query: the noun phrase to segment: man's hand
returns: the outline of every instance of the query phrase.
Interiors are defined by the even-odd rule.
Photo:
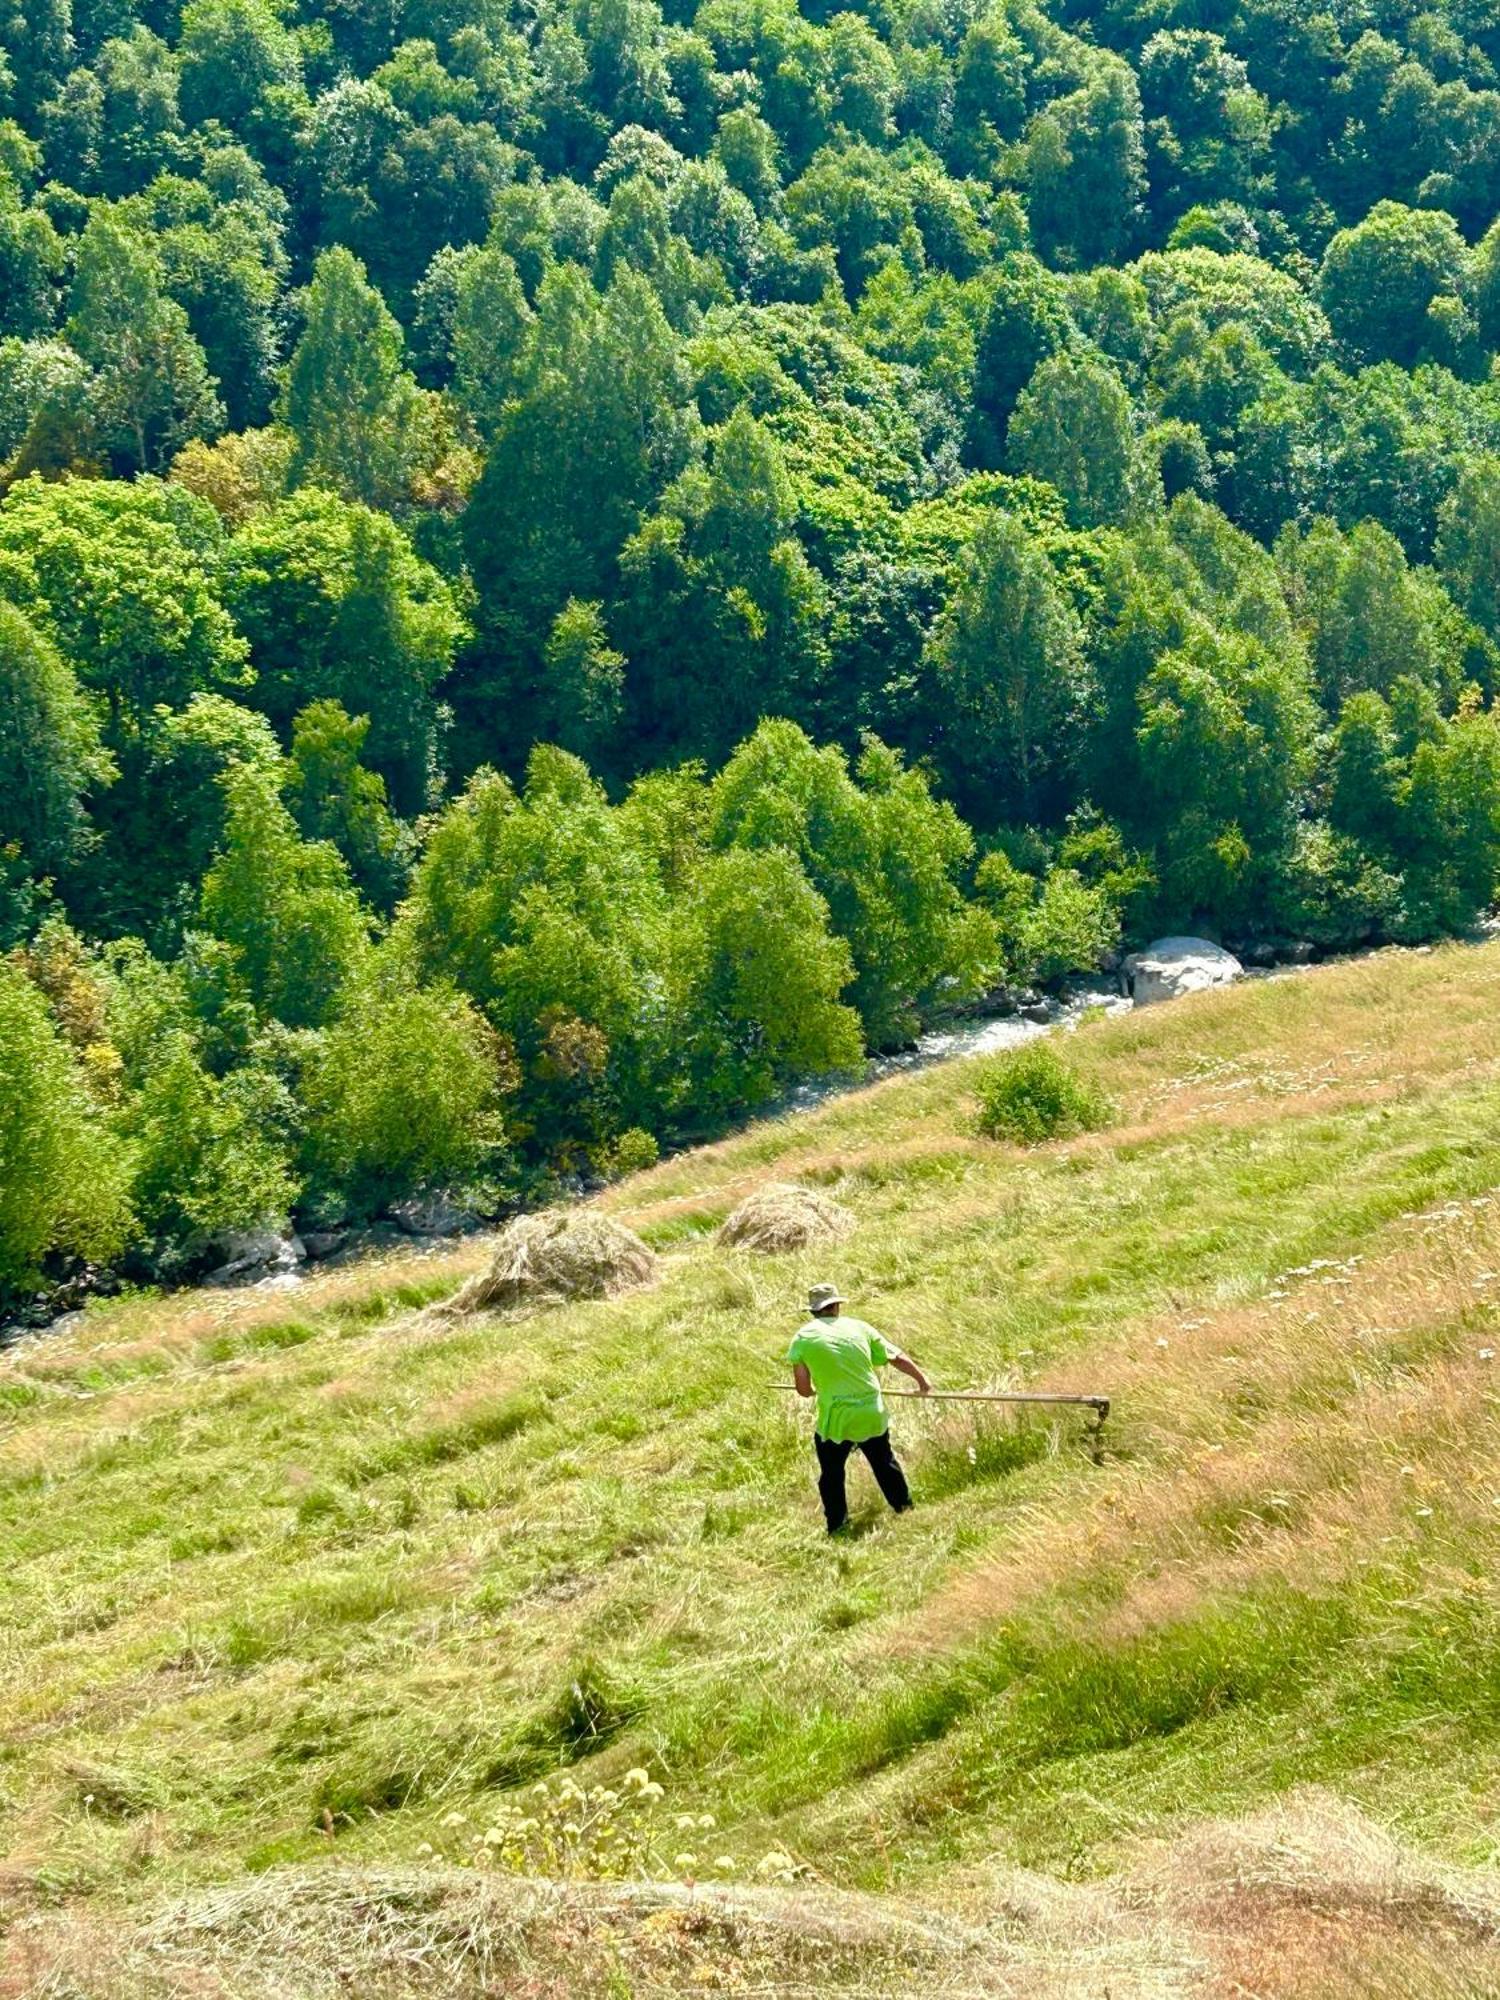
[[[924,1396],[931,1394],[931,1383],[919,1366],[905,1355],[892,1356],[892,1365],[915,1382],[918,1394]]]
[[[804,1398],[811,1398],[815,1393],[809,1370],[805,1363],[797,1362],[794,1366],[794,1384],[797,1394]]]

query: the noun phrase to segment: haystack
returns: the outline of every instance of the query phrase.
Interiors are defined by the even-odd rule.
[[[490,1270],[472,1279],[452,1300],[447,1310],[457,1314],[584,1299],[611,1298],[653,1283],[659,1269],[656,1257],[636,1234],[612,1218],[591,1209],[560,1209],[516,1218],[500,1232]]]
[[[856,1222],[851,1212],[819,1191],[798,1184],[773,1182],[761,1186],[732,1212],[718,1231],[718,1241],[724,1246],[746,1248],[768,1254],[782,1254],[846,1234]]]

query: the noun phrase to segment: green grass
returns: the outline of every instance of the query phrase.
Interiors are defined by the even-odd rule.
[[[327,1854],[404,1863],[503,1789],[567,1769],[591,1782],[642,1763],[744,1863],[783,1846],[836,1886],[929,1891],[990,1855],[1066,1876],[1102,1876],[1137,1842],[1319,1782],[1451,1861],[1490,1862],[1500,1761],[1500,1471],[1489,1370],[1500,1255],[1500,1085],[1494,1029],[1500,950],[1389,957],[1084,1026],[1066,1045],[1070,1068],[1117,1107],[1110,1130],[1024,1150],[975,1136],[975,1064],[910,1076],[663,1164],[610,1194],[667,1259],[661,1285],[627,1300],[462,1325],[423,1314],[481,1255],[315,1280],[295,1301],[132,1299],[0,1364],[0,1850],[36,1877],[129,1900]],[[831,1548],[819,1531],[805,1416],[775,1385],[805,1284],[826,1271],[944,1385],[1056,1384],[1114,1396],[1104,1465],[1084,1449],[1086,1416],[1034,1411],[1021,1420],[901,1403],[896,1424],[920,1506],[900,1522],[883,1515],[856,1462],[856,1536]],[[717,1250],[708,1230],[757,1179],[798,1175],[834,1187],[859,1224],[831,1253],[764,1260]]]

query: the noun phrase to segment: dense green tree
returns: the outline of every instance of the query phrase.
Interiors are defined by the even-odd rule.
[[[279,414],[296,440],[293,477],[320,486],[371,506],[389,505],[405,497],[418,458],[417,385],[403,364],[404,343],[401,329],[367,278],[358,260],[345,250],[333,249],[320,256],[307,297],[303,331],[291,358]]]
[[[26,339],[50,333],[55,321],[65,253],[62,240],[46,211],[26,202],[21,189],[10,175],[0,175],[0,328],[7,334]]]
[[[623,272],[602,301],[580,273],[565,267],[546,280],[539,296],[530,389],[509,405],[464,523],[465,543],[479,597],[487,668],[465,700],[470,714],[500,700],[510,704],[524,742],[537,733],[531,710],[547,636],[567,600],[596,601],[609,594],[618,552],[645,509],[698,452],[699,427],[677,343],[653,294],[638,273]]]
[[[749,107],[739,107],[726,112],[719,120],[713,144],[714,155],[722,167],[729,183],[750,201],[757,213],[765,213],[782,186],[777,136],[771,126]]]
[[[338,1016],[318,1044],[302,1092],[306,1115],[305,1155],[309,1174],[322,1203],[365,1215],[416,1189],[455,1187],[494,1175],[503,1163],[502,1088],[515,1078],[502,1044],[466,999],[450,990],[416,988],[405,979],[398,965],[379,961],[345,995]]]
[[[1046,480],[1062,494],[1071,524],[1083,528],[1122,525],[1149,503],[1148,467],[1137,439],[1129,398],[1117,375],[1106,363],[1086,355],[1057,354],[1042,362],[1018,400],[1008,431],[1009,455],[1016,470]]]
[[[84,700],[75,675],[43,633],[15,606],[0,599],[0,850],[9,850],[36,876],[54,875],[77,856],[87,828],[85,800],[89,791],[107,784],[115,772],[100,742],[98,720]]]
[[[16,482],[36,472],[49,477],[68,471],[95,471],[95,375],[69,345],[59,340],[23,341],[13,338],[0,341],[0,442],[6,481]]]
[[[1410,368],[1426,358],[1462,367],[1476,343],[1477,328],[1472,316],[1470,254],[1452,218],[1439,210],[1410,209],[1389,201],[1378,203],[1360,224],[1335,236],[1324,253],[1319,294],[1335,333],[1356,366],[1389,360]]]
[[[128,16],[119,22],[119,32],[103,43],[91,67],[72,70],[59,93],[42,107],[40,118],[50,155],[66,167],[68,182],[88,192],[113,198],[136,192],[160,172],[181,165],[185,155],[178,95],[178,70],[171,47],[157,34]]]
[[[293,1113],[273,1075],[249,1066],[221,1078],[208,1069],[190,1033],[180,1027],[163,1035],[153,1046],[138,1086],[131,1094],[116,1121],[132,1153],[131,1199],[142,1227],[155,1242],[168,1271],[213,1260],[220,1252],[232,1250],[235,1235],[283,1226],[299,1190],[284,1129]]]
[[[1292,600],[1308,630],[1320,697],[1327,712],[1337,714],[1347,696],[1366,690],[1388,695],[1399,678],[1413,676],[1445,697],[1450,707],[1481,656],[1479,649],[1467,644],[1453,605],[1430,574],[1410,569],[1399,542],[1375,521],[1361,522],[1345,537],[1327,520],[1314,523],[1300,543],[1293,536],[1282,543]]]
[[[1164,329],[1153,366],[1163,413],[1197,425],[1220,465],[1230,465],[1244,413],[1260,399],[1272,396],[1282,379],[1276,363],[1253,332],[1233,320],[1210,333],[1195,313],[1184,310]]]
[[[773,435],[741,407],[714,440],[711,468],[688,473],[664,495],[661,510],[627,546],[622,557],[622,635],[631,666],[626,688],[637,735],[662,753],[689,752],[719,760],[768,713],[812,714],[827,663],[825,591],[794,533],[795,502],[782,454]]]
[[[13,81],[16,108],[24,116],[32,120],[68,76],[76,51],[70,0],[6,0],[0,11],[0,48]]]
[[[178,51],[181,67],[180,101],[184,118],[191,126],[213,119],[251,139],[255,136],[257,115],[265,115],[267,93],[291,94],[301,90],[302,62],[298,38],[269,0],[189,0],[182,10]]]
[[[126,1155],[105,1126],[72,1053],[55,1026],[44,998],[12,961],[0,957],[0,1299],[38,1281],[44,1259],[55,1254],[107,1260],[123,1247],[132,1225]]]
[[[485,440],[492,439],[501,427],[508,401],[525,385],[528,337],[533,321],[516,266],[506,252],[492,244],[471,254],[462,266],[455,282],[450,343],[454,394]]]
[[[98,696],[107,714],[107,742],[116,749],[149,736],[162,709],[180,707],[195,693],[242,686],[250,679],[245,646],[216,594],[222,541],[220,523],[205,503],[177,487],[146,479],[135,483],[80,480],[53,486],[33,477],[14,488],[0,505],[0,550],[9,550],[32,567],[39,596],[35,614],[86,687]]]
[[[229,199],[220,199],[206,182],[164,175],[120,210],[157,248],[161,289],[184,310],[220,392],[229,424],[236,429],[265,422],[272,404],[280,346],[279,308],[286,261],[279,218],[246,195],[259,189],[226,170],[223,186]],[[218,162],[228,170],[236,164],[227,153]]]
[[[391,910],[405,881],[409,858],[410,835],[390,811],[384,779],[361,761],[370,728],[369,716],[351,716],[337,700],[324,699],[309,703],[294,718],[285,787],[287,803],[305,839],[331,843],[345,859],[357,888],[377,909]]]
[[[1333,736],[1331,752],[1330,819],[1396,876],[1400,901],[1387,926],[1392,936],[1413,938],[1462,929],[1493,897],[1500,874],[1500,737],[1493,715],[1468,702],[1451,721],[1438,716],[1417,682],[1397,682],[1389,705],[1375,693],[1358,694],[1346,705]]]
[[[276,777],[251,765],[238,765],[224,779],[228,807],[223,843],[203,882],[200,911],[203,927],[233,950],[235,968],[260,1013],[294,1027],[317,1027],[330,1019],[347,984],[359,969],[367,948],[368,924],[342,859],[330,843],[303,841],[282,798]]]
[[[279,778],[282,756],[265,717],[218,693],[195,693],[181,709],[158,711],[145,742],[125,760],[124,780],[102,803],[98,813],[103,839],[101,850],[88,856],[80,885],[99,913],[109,912],[110,928],[145,934],[160,948],[175,946],[193,914],[200,879],[223,840],[227,813],[224,775],[243,764]]]
[[[1075,752],[1074,731],[1084,697],[1085,675],[1079,621],[1057,581],[1046,556],[1016,520],[997,510],[977,534],[955,593],[933,633],[930,654],[934,706],[941,718],[942,764],[962,804],[985,823],[1030,820],[1056,800]]]
[[[1280,860],[1293,838],[1297,808],[1311,768],[1316,713],[1294,664],[1277,659],[1257,641],[1226,635],[1196,620],[1183,647],[1161,655],[1142,684],[1136,750],[1140,789],[1133,808],[1134,832],[1154,849],[1163,921],[1187,927],[1213,912],[1232,923],[1266,921]]]
[[[711,787],[706,830],[712,847],[784,850],[798,858],[812,884],[827,902],[834,929],[851,949],[854,978],[849,994],[872,1046],[885,1046],[910,1034],[925,1008],[945,992],[956,997],[975,990],[994,963],[993,937],[983,919],[961,896],[956,879],[972,850],[972,838],[949,806],[933,799],[927,780],[881,743],[869,739],[852,774],[838,749],[817,749],[804,733],[787,721],[765,722],[728,762]]]
[[[625,656],[610,646],[600,604],[569,599],[558,613],[544,647],[542,684],[537,699],[537,720],[543,736],[584,757],[608,742],[618,722],[623,700]]]
[[[1004,460],[1007,430],[1016,401],[1042,362],[1073,344],[1077,338],[1062,283],[1029,256],[1011,255],[1002,263],[979,340],[974,374],[971,450],[979,463],[999,466]]]
[[[1500,459],[1490,456],[1465,464],[1441,510],[1437,563],[1459,603],[1491,639],[1500,642]]]
[[[1292,274],[1255,255],[1237,251],[1227,254],[1200,247],[1146,253],[1129,268],[1145,289],[1153,322],[1159,328],[1168,328],[1180,312],[1191,312],[1208,334],[1235,323],[1250,333],[1283,369],[1300,376],[1329,355],[1332,337],[1324,311]]]
[[[228,545],[225,559],[224,596],[249,646],[257,677],[254,699],[286,735],[296,712],[311,701],[331,699],[371,719],[366,749],[371,768],[384,779],[397,811],[410,815],[426,806],[434,780],[439,726],[435,690],[452,665],[465,628],[451,589],[434,568],[419,558],[400,526],[370,510],[313,488],[252,516]]]
[[[1033,59],[1002,9],[988,9],[968,24],[958,51],[954,72],[952,149],[960,165],[970,171],[987,172],[999,161],[1004,147],[1019,139],[1026,115],[1028,81]]]
[[[1141,50],[1139,72],[1148,148],[1148,167],[1156,215],[1172,216],[1199,200],[1240,201],[1255,198],[1270,142],[1270,109],[1265,99],[1250,84],[1247,63],[1229,49],[1221,35],[1202,29],[1172,27],[1154,33]]]
[[[105,208],[93,215],[78,247],[66,326],[67,340],[95,374],[89,405],[98,443],[133,471],[163,470],[188,438],[210,435],[222,425],[223,414],[201,345],[192,335],[185,309],[165,293],[159,257],[148,241]]]
[[[1333,826],[1366,850],[1384,854],[1390,851],[1398,810],[1402,774],[1397,756],[1395,733],[1387,701],[1377,692],[1365,691],[1352,695],[1343,705],[1331,737],[1329,757],[1329,817]]]
[[[677,919],[674,965],[692,1112],[701,1120],[751,1109],[764,1102],[788,1076],[854,1067],[863,1053],[859,1014],[838,999],[853,974],[849,946],[828,931],[828,908],[790,854],[779,847],[760,850],[737,846],[707,858],[696,872]]]
[[[1082,88],[1052,101],[1031,123],[1026,137],[1025,164],[1031,226],[1039,247],[1061,262],[1082,266],[1119,259],[1137,232],[1147,180],[1140,94],[1134,73],[1125,62],[1101,56]]]
[[[433,828],[398,922],[397,940],[426,978],[448,979],[470,995],[519,1053],[524,1079],[521,1125],[537,1119],[557,1146],[593,1148],[614,1131],[653,1121],[660,1103],[670,1026],[659,970],[664,962],[665,899],[652,859],[634,847],[603,793],[578,761],[550,747],[533,753],[523,793],[493,772],[480,772]]]

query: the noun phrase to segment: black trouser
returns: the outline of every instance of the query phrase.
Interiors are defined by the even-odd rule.
[[[863,1453],[882,1493],[895,1511],[904,1511],[912,1505],[909,1488],[902,1469],[893,1452],[889,1435],[888,1431],[860,1443],[834,1441],[815,1434],[815,1443],[819,1465],[819,1490],[830,1534],[841,1527],[847,1518],[845,1479],[846,1463],[851,1452],[857,1449]]]

